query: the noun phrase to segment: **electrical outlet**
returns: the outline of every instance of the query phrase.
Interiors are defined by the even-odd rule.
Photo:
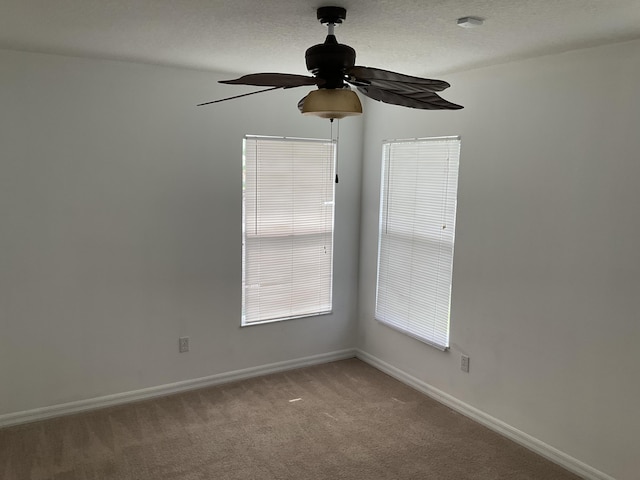
[[[469,368],[470,360],[469,356],[465,355],[461,355],[461,370],[467,373],[469,372]]]
[[[189,337],[179,337],[179,351],[180,353],[184,353],[189,351]]]

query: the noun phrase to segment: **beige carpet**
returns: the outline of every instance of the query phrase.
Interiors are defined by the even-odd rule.
[[[540,457],[462,416],[356,359],[352,359],[253,379],[162,398],[24,425],[0,430],[0,478],[5,480],[202,479],[210,480],[285,479],[305,480],[328,479],[418,479],[457,480],[465,479],[554,480],[579,478]]]

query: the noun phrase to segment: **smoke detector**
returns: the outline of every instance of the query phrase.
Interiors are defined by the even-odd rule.
[[[457,20],[457,25],[464,28],[474,28],[483,25],[484,21],[484,19],[477,17],[467,16],[469,17],[462,17]]]

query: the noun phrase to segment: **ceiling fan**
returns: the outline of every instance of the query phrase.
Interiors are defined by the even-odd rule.
[[[356,87],[359,92],[368,97],[381,102],[417,109],[438,110],[456,110],[464,107],[445,100],[436,93],[448,88],[450,84],[444,81],[421,78],[376,68],[355,65],[356,51],[350,46],[338,43],[334,33],[334,27],[346,19],[346,9],[341,7],[329,6],[317,8],[317,19],[328,26],[328,34],[324,43],[315,45],[307,49],[305,54],[306,66],[312,76],[278,73],[264,73],[248,74],[236,79],[219,81],[225,84],[270,87],[258,91],[199,104],[198,107],[277,89],[285,89],[314,85],[319,87],[300,100],[298,107],[303,114],[333,119],[362,113],[362,107],[357,95],[350,89],[349,85]]]

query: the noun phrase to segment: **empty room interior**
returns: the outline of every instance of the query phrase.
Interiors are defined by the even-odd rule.
[[[0,9],[0,477],[8,479],[158,478],[371,479],[640,479],[640,213],[640,5],[634,0],[481,1],[199,1],[4,0]],[[422,176],[410,174],[393,183],[406,147],[427,148],[447,141],[447,176],[450,220],[436,228],[451,250],[427,275],[437,275],[440,337],[431,340],[397,323],[393,311],[425,304],[431,282],[410,284],[423,257],[406,259],[390,229],[407,210],[392,208],[409,181],[417,193]],[[265,245],[294,238],[276,231],[284,221],[300,222],[300,237],[322,237],[321,267],[304,252],[290,267],[293,296],[324,289],[317,310],[279,310],[285,301],[279,289],[268,289],[267,267],[282,271],[283,260]],[[334,27],[337,41],[356,50],[355,66],[344,67],[336,89],[322,66],[312,73],[305,63],[305,50],[324,41]],[[363,114],[314,112],[310,99],[316,92],[355,91]],[[218,82],[263,72],[301,84],[223,84]],[[327,159],[279,163],[280,147],[288,152],[321,152]],[[317,191],[322,199],[305,218],[296,196]],[[318,7],[343,6],[347,16],[321,23]],[[257,242],[259,217],[270,205],[274,211],[261,217],[275,233]],[[413,210],[436,195],[430,190],[412,203]],[[397,285],[418,293],[386,295]],[[434,110],[417,96],[439,99]],[[258,186],[275,198],[263,202]]]

